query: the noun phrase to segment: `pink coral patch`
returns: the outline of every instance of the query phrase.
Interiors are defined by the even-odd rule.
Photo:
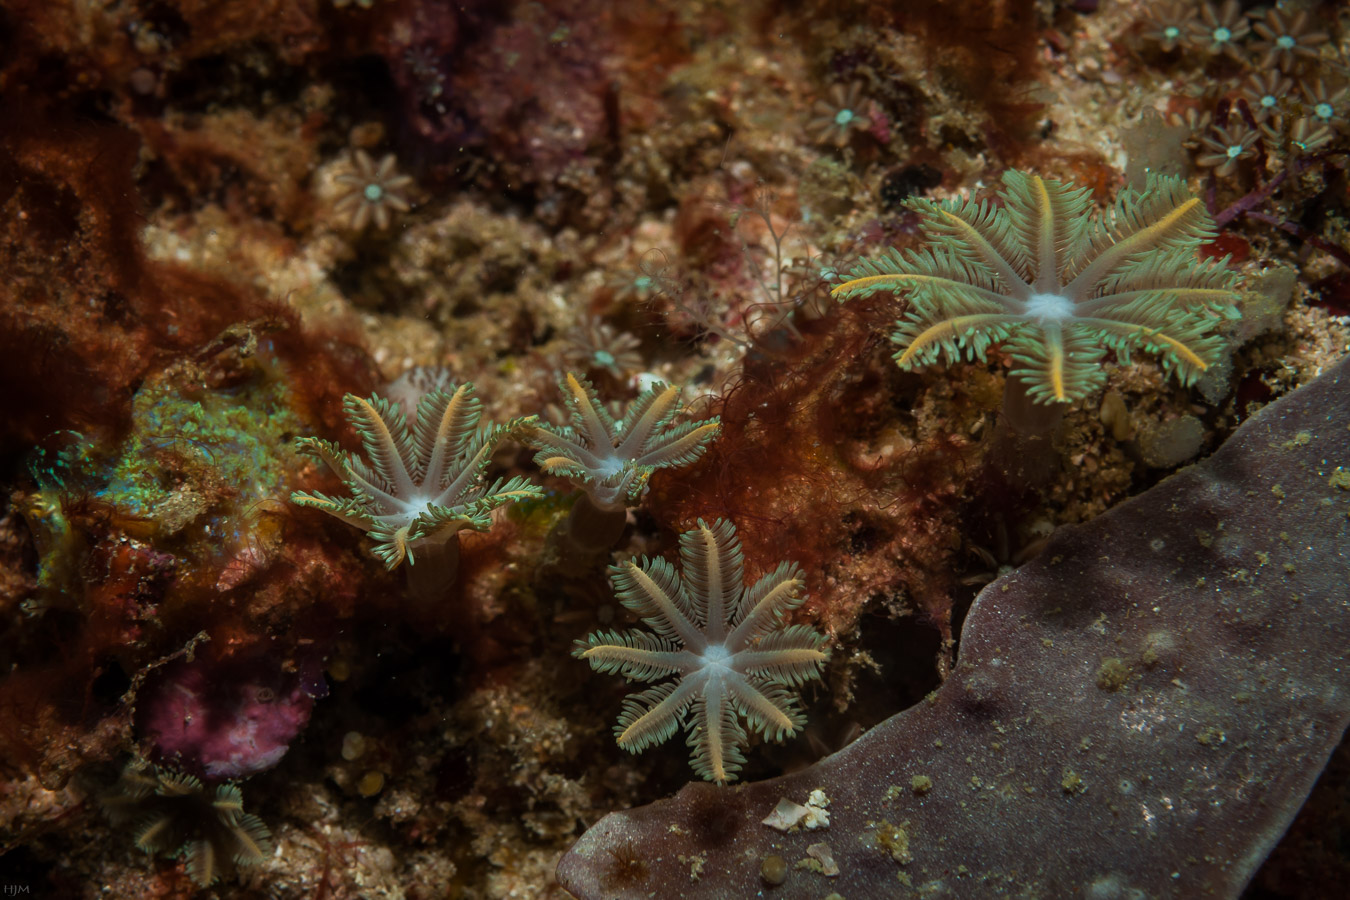
[[[153,743],[156,756],[207,778],[232,779],[253,775],[277,765],[291,742],[307,725],[315,697],[323,692],[321,678],[316,682],[282,671],[275,656],[261,656],[247,660],[234,660],[224,663],[203,659],[173,665],[151,686],[137,714],[141,734]]]

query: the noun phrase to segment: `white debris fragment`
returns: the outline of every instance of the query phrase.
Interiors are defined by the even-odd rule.
[[[830,801],[821,789],[815,789],[808,796],[807,805],[808,815],[802,820],[802,826],[808,830],[814,830],[828,827],[830,819],[826,808]]]
[[[781,798],[773,811],[762,823],[784,832],[798,828],[813,830],[829,827],[829,812],[825,809],[829,804],[829,800],[822,790],[816,789],[808,794],[807,805],[802,805],[785,797]]]
[[[799,825],[810,812],[808,808],[784,797],[780,799],[777,805],[768,817],[762,820],[762,823],[778,830],[785,832]]]
[[[828,877],[837,876],[840,872],[839,866],[834,859],[829,845],[823,842],[808,846],[806,854],[820,863],[820,873]]]

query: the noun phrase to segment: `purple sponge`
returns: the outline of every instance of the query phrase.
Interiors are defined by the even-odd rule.
[[[315,698],[327,693],[316,659],[301,663],[296,672],[283,671],[280,655],[261,653],[255,656],[218,661],[205,658],[171,664],[146,690],[137,713],[140,735],[152,742],[156,758],[208,779],[235,779],[249,776],[277,765],[291,742],[307,725]]]

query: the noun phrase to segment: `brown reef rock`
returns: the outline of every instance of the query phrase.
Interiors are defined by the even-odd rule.
[[[1002,897],[1236,897],[1291,821],[1341,738],[1350,712],[1350,402],[1350,362],[1343,362],[1319,380],[1259,412],[1211,457],[1079,528],[1064,529],[1035,561],[984,589],[968,615],[956,670],[930,701],[892,717],[847,748],[796,774],[732,789],[692,783],[671,799],[607,816],[587,832],[559,864],[558,880],[580,898],[766,896],[780,898]],[[828,800],[828,826],[782,832],[760,823],[785,798],[802,804],[816,790],[815,806]],[[645,864],[622,866],[635,853]]]

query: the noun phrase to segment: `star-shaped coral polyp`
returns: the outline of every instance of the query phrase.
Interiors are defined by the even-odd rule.
[[[366,531],[377,542],[374,551],[391,570],[404,561],[415,564],[417,551],[453,540],[457,532],[466,528],[485,532],[491,525],[491,511],[507,503],[543,494],[541,490],[519,476],[486,484],[483,474],[498,443],[532,423],[534,416],[516,419],[500,425],[478,426],[483,409],[471,383],[428,391],[417,403],[414,425],[410,430],[400,406],[378,395],[364,398],[349,394],[344,399],[344,412],[362,439],[368,462],[333,443],[311,437],[298,440],[298,449],[322,461],[340,477],[352,496],[340,499],[319,493],[294,492],[292,503],[317,508]]]
[[[1187,385],[1219,359],[1226,342],[1216,329],[1224,318],[1236,318],[1234,276],[1224,261],[1201,261],[1196,251],[1215,234],[1212,220],[1181,179],[1149,175],[1145,191],[1122,190],[1109,214],[1091,218],[1089,190],[1009,169],[998,204],[967,198],[937,202],[920,197],[905,203],[920,215],[929,244],[905,254],[893,249],[876,260],[864,260],[832,294],[841,299],[885,291],[907,294],[908,305],[891,340],[900,347],[895,357],[901,368],[984,357],[991,344],[1002,343],[1016,364],[1011,372],[1037,403],[1071,402],[1098,390],[1107,379],[1102,360],[1109,348],[1124,365],[1136,348],[1158,355],[1164,369]]]
[[[734,781],[745,760],[742,750],[749,738],[741,720],[770,740],[779,741],[796,733],[805,723],[794,689],[819,676],[827,657],[826,636],[807,625],[780,626],[785,615],[805,602],[801,569],[785,561],[746,588],[743,579],[743,557],[733,523],[720,518],[710,526],[700,519],[696,527],[680,537],[681,572],[664,559],[628,561],[609,568],[617,598],[656,633],[638,629],[592,633],[576,644],[574,654],[602,672],[618,673],[632,681],[650,682],[675,677],[627,697],[614,732],[620,747],[635,753],[665,741],[683,726],[688,732],[694,770],[705,779],[719,783]]]
[[[637,503],[652,473],[658,469],[685,465],[699,458],[721,427],[717,418],[669,425],[680,412],[679,387],[658,383],[631,402],[621,419],[616,420],[604,409],[592,384],[569,372],[560,386],[565,398],[571,426],[536,423],[526,430],[523,439],[538,451],[534,461],[548,474],[566,478],[587,492],[595,506],[602,510],[620,510]]]

